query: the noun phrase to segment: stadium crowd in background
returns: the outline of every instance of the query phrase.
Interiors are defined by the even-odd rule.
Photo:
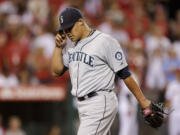
[[[55,82],[49,73],[49,67],[50,57],[54,48],[54,37],[58,24],[57,16],[65,7],[72,6],[80,8],[83,12],[88,20],[90,25],[95,28],[112,35],[118,40],[126,53],[126,54],[130,67],[135,69],[137,71],[143,86],[149,89],[156,90],[161,90],[165,88],[168,82],[175,79],[173,71],[180,58],[179,35],[180,31],[179,27],[180,15],[180,11],[177,13],[176,18],[172,19],[168,18],[168,8],[162,4],[149,1],[150,2],[144,2],[136,0],[133,0],[126,3],[122,0],[116,0],[112,1],[104,0],[79,0],[75,2],[72,0],[39,0],[41,1],[31,0],[26,1],[18,0],[1,0],[0,7],[0,77],[0,86],[5,87],[7,81],[10,86],[14,86],[28,84],[33,85],[41,83],[46,84]]]
[[[9,120],[9,121],[8,125],[9,123],[8,128],[5,132],[6,135],[26,135],[26,134],[21,128],[21,120],[16,116],[11,116]]]
[[[49,84],[53,83],[60,84],[67,84],[69,80],[67,72],[62,78],[53,79],[49,71],[50,59],[55,45],[54,36],[59,25],[57,19],[60,12],[65,8],[71,6],[79,8],[83,13],[90,26],[111,35],[117,39],[121,45],[124,51],[129,64],[130,69],[135,72],[138,79],[143,90],[158,94],[164,93],[169,84],[176,79],[175,72],[180,62],[180,10],[177,11],[173,18],[169,17],[168,6],[162,2],[156,2],[152,0],[145,1],[139,0],[130,0],[126,1],[122,0],[0,0],[0,87],[16,87],[20,85],[28,85]],[[0,134],[2,134],[2,129],[0,129]]]
[[[49,72],[50,57],[54,48],[54,36],[58,25],[57,14],[66,7],[71,6],[80,8],[82,10],[89,22],[88,23],[95,28],[112,35],[120,42],[126,54],[130,67],[136,69],[144,87],[155,90],[161,90],[165,88],[168,82],[174,80],[173,70],[176,66],[174,65],[179,62],[180,57],[179,50],[179,28],[180,12],[177,12],[177,16],[174,20],[170,20],[168,17],[167,7],[162,4],[150,2],[143,3],[143,1],[133,0],[126,3],[121,0],[112,1],[104,0],[79,0],[75,2],[71,0],[66,1],[62,0],[39,0],[41,1],[31,0],[26,1],[18,0],[3,0],[0,4],[0,58],[0,69],[1,73],[0,86],[6,86],[6,80],[9,84],[8,86],[14,86],[28,84],[33,85],[41,83],[44,84],[52,83],[54,81]]]

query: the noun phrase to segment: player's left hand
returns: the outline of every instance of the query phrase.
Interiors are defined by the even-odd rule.
[[[150,106],[144,109],[142,109],[142,114],[146,123],[151,126],[151,127],[156,128],[160,127],[163,123],[165,119],[165,115],[169,115],[165,113],[164,110],[164,105],[161,103],[156,104],[151,102]]]

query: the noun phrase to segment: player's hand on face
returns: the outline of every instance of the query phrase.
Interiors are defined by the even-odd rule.
[[[58,33],[55,38],[56,47],[63,48],[66,44],[66,36],[64,32],[60,33]]]

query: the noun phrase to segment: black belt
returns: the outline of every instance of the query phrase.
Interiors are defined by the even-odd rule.
[[[91,92],[88,94],[82,97],[79,97],[78,99],[79,101],[83,101],[87,99],[95,96],[99,94],[98,93],[94,91],[92,92]],[[110,90],[106,92],[111,92],[113,90]],[[103,91],[104,91],[104,90],[103,89]]]
[[[82,101],[84,100],[92,97],[97,95],[97,92],[93,91],[94,92],[91,92],[88,94],[82,97],[77,98],[79,99],[77,100]]]

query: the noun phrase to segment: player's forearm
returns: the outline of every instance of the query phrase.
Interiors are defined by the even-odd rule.
[[[55,47],[52,58],[51,63],[51,72],[53,76],[57,76],[61,75],[61,74],[63,71],[64,66],[62,56],[62,49],[57,47]]]
[[[170,100],[166,100],[165,103],[165,107],[169,109],[171,104],[171,101]]]
[[[149,106],[151,102],[145,97],[141,90],[139,86],[133,78],[134,77],[130,76],[125,79],[124,80],[124,81],[126,85],[129,89],[134,95],[138,101],[142,108],[145,108]]]

